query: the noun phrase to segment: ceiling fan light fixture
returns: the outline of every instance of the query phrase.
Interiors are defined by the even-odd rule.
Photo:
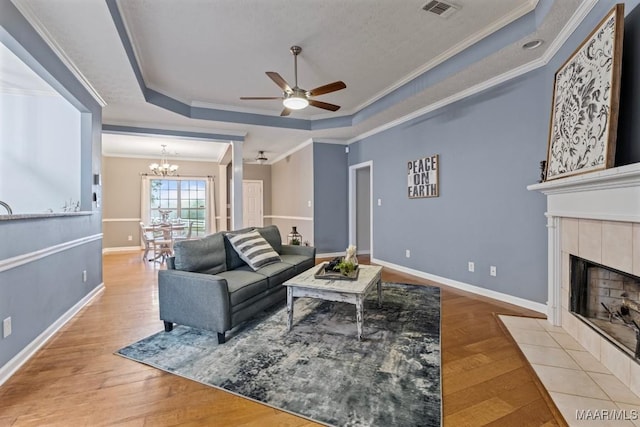
[[[295,94],[291,96],[284,99],[283,102],[283,106],[291,110],[300,110],[306,108],[309,104],[308,98]]]

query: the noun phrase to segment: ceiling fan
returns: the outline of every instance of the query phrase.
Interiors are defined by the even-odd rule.
[[[302,48],[298,46],[291,46],[290,51],[294,57],[294,70],[295,84],[293,88],[276,72],[269,71],[265,73],[283,90],[283,95],[279,97],[241,97],[240,100],[268,100],[279,99],[283,100],[284,109],[279,116],[288,116],[292,110],[300,110],[305,108],[309,105],[319,108],[332,111],[337,111],[341,106],[311,99],[313,97],[337,91],[346,88],[346,84],[342,81],[338,81],[324,85],[308,91],[298,87],[297,71],[297,56],[301,53]]]

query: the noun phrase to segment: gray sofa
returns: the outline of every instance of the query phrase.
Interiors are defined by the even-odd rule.
[[[283,261],[267,265],[255,271],[241,259],[226,237],[225,232],[219,232],[200,239],[176,242],[174,248],[174,257],[168,258],[167,269],[158,271],[159,301],[160,319],[164,321],[165,331],[172,331],[174,323],[218,332],[218,343],[225,343],[225,332],[270,306],[286,300],[286,287],[282,286],[283,282],[315,265],[315,247],[283,245],[278,227],[272,225],[256,229],[280,256]],[[232,232],[235,233],[253,230],[253,227]]]

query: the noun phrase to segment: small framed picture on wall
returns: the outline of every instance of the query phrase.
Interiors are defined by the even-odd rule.
[[[408,196],[410,199],[435,197],[439,197],[439,155],[436,154],[408,162]]]

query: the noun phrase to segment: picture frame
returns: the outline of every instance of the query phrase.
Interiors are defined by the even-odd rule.
[[[407,162],[407,194],[410,199],[439,197],[439,165],[440,163],[439,154],[429,156]]]
[[[624,18],[624,4],[615,5],[576,50],[558,70],[555,75],[545,174],[545,181],[557,179],[583,173],[609,168],[614,166],[620,93]]]

